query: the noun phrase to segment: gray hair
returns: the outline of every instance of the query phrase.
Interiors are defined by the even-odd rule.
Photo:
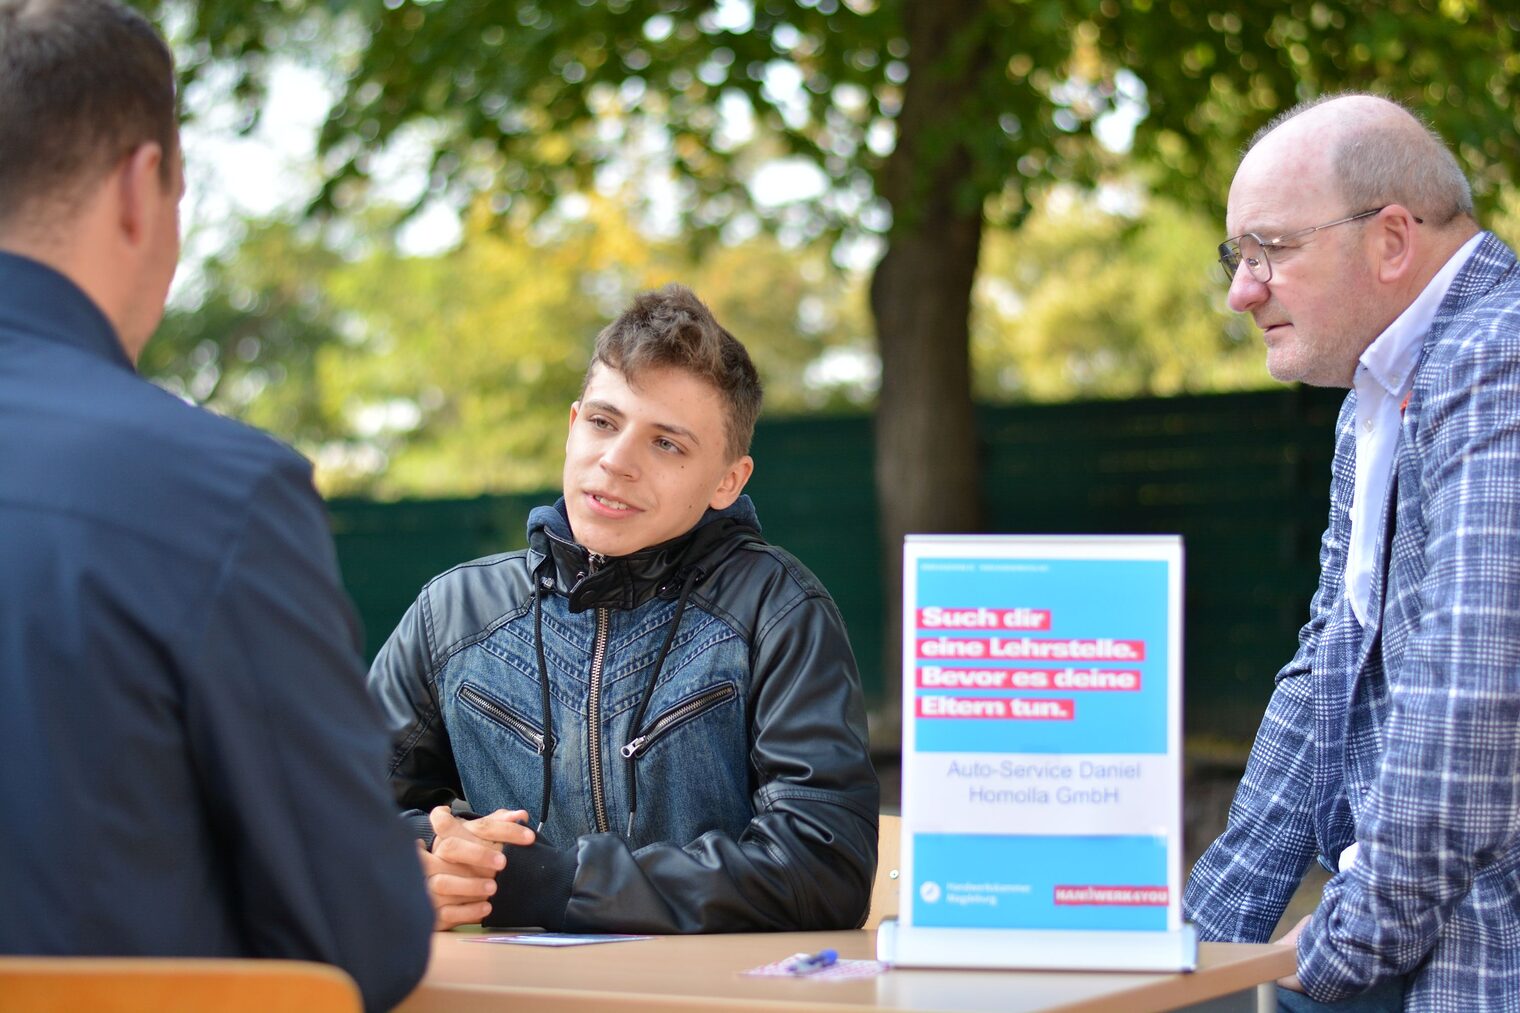
[[[1401,124],[1393,117],[1350,118],[1344,129],[1335,133],[1336,147],[1332,154],[1332,165],[1340,189],[1352,213],[1398,203],[1434,226],[1443,226],[1461,217],[1475,218],[1471,187],[1457,160],[1440,137],[1424,118],[1400,102],[1367,93],[1345,93],[1322,96],[1299,104],[1273,118],[1250,139],[1247,151],[1282,124],[1330,101],[1350,97],[1376,98],[1406,113],[1410,122]]]

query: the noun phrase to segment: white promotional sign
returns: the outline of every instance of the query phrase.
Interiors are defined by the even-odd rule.
[[[880,934],[882,956],[900,965],[1180,970],[1196,966],[1196,938],[1182,920],[1181,759],[1182,545],[1174,536],[909,536],[904,547],[903,854],[899,921]]]

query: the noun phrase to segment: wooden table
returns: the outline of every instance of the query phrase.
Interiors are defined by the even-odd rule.
[[[1292,972],[1294,949],[1272,945],[1201,943],[1199,971],[1187,974],[966,971],[893,969],[877,977],[837,981],[744,977],[739,972],[798,953],[833,947],[842,958],[873,958],[875,932],[848,932],[683,936],[555,949],[468,941],[467,929],[435,935],[432,962],[421,985],[398,1010],[402,1013],[524,1013],[535,1009],[604,1013],[608,1010],[707,1010],[753,1013],[763,1010],[827,1013],[870,1010],[949,1011],[964,1013],[1144,1013],[1199,1005],[1203,1010],[1254,1009],[1255,986]]]

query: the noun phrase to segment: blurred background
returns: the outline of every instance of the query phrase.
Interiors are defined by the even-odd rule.
[[[767,533],[814,569],[841,603],[861,665],[890,801],[895,800],[901,535],[910,532],[1181,532],[1187,543],[1186,685],[1189,831],[1195,847],[1218,829],[1277,667],[1290,656],[1314,581],[1338,391],[1285,388],[1270,382],[1254,327],[1228,313],[1216,256],[1229,180],[1242,145],[1272,114],[1328,90],[1365,89],[1400,98],[1428,118],[1460,155],[1487,225],[1515,243],[1520,132],[1513,104],[1520,14],[1482,0],[1188,0],[161,0],[141,3],[174,44],[181,69],[187,167],[186,256],[163,328],[140,362],[143,372],[178,395],[270,430],[311,457],[331,509],[341,563],[374,652],[425,579],[458,561],[523,545],[527,509],[556,496],[565,420],[595,334],[636,291],[680,279],[751,349],[768,388],[751,489]]]

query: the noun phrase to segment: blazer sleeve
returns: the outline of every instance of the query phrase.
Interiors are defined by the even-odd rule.
[[[314,960],[336,965],[354,977],[369,1009],[386,1009],[403,999],[421,977],[429,955],[432,916],[414,846],[396,819],[383,777],[386,743],[377,712],[365,693],[357,623],[341,586],[326,518],[304,462],[291,455],[276,462],[249,499],[243,526],[209,594],[205,624],[194,638],[185,692],[186,719],[195,762],[239,892],[244,931],[250,952],[267,957]]]
[[[1336,611],[1350,608],[1344,593],[1345,562],[1350,535],[1349,509],[1354,482],[1354,394],[1345,401],[1338,418],[1328,524],[1320,542],[1318,583],[1295,655],[1276,675],[1275,688],[1250,753],[1247,766],[1229,812],[1226,830],[1195,863],[1184,893],[1185,916],[1195,922],[1204,940],[1267,942],[1317,849],[1313,824],[1314,792],[1313,673],[1318,652]]]
[[[1313,998],[1330,1002],[1359,992],[1372,982],[1408,972],[1425,958],[1471,886],[1476,871],[1514,848],[1520,820],[1520,672],[1520,416],[1520,307],[1512,306],[1476,329],[1437,370],[1423,399],[1410,453],[1401,454],[1400,482],[1417,479],[1411,508],[1401,500],[1393,563],[1424,575],[1385,611],[1385,654],[1396,649],[1390,638],[1406,635],[1397,672],[1392,673],[1379,772],[1364,799],[1357,862],[1328,883],[1320,905],[1299,943],[1299,977]]]
[[[662,933],[825,930],[859,927],[866,914],[876,865],[879,786],[869,756],[860,679],[842,621],[832,601],[824,593],[800,592],[758,632],[753,654],[753,702],[750,757],[758,776],[752,819],[738,839],[713,831],[694,841],[651,845],[632,853],[618,834],[588,834],[560,853],[539,844],[515,853],[500,877],[491,924],[536,924],[552,929]]]

